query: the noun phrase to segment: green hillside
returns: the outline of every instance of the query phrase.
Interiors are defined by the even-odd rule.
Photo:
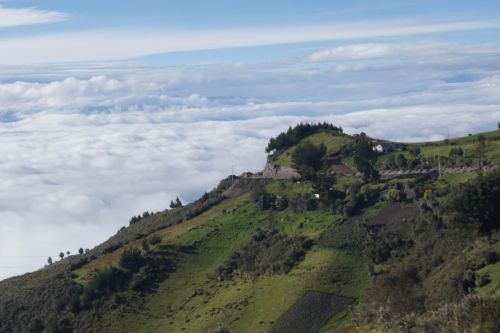
[[[395,151],[375,153],[371,147],[378,141],[363,135],[349,136],[329,124],[309,125],[302,124],[270,140],[269,163],[296,168],[303,176],[299,179],[264,179],[259,176],[226,178],[212,191],[191,204],[131,220],[130,225],[86,254],[72,256],[35,272],[0,282],[0,332],[267,332],[443,332],[462,331],[492,332],[500,330],[500,171],[495,166],[500,163],[500,131],[465,137],[443,142],[409,144],[395,143]],[[449,155],[452,148],[462,148],[463,155]],[[435,167],[449,168],[440,176]],[[412,172],[416,169],[428,169],[424,172]]]

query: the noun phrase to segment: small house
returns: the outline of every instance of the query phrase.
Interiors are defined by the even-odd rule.
[[[396,150],[396,146],[392,143],[387,143],[383,142],[385,143],[378,143],[376,144],[372,147],[373,151],[381,153],[386,152],[391,152]]]

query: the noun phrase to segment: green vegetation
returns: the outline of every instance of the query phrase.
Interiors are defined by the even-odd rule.
[[[291,126],[286,132],[281,133],[275,138],[271,138],[266,149],[266,153],[279,153],[296,144],[300,142],[304,138],[317,133],[321,131],[327,131],[333,133],[342,133],[342,128],[330,124],[326,123],[308,124],[310,123],[301,123],[292,128]]]
[[[308,142],[316,146],[323,144],[326,148],[326,154],[329,155],[337,153],[346,145],[352,141],[351,137],[334,133],[325,132],[321,132],[307,137],[301,140],[300,143]],[[284,166],[292,166],[292,156],[297,146],[292,146],[280,153],[275,154],[270,157],[270,161],[274,164]]]
[[[60,255],[64,259],[36,272],[0,282],[0,332],[200,332],[271,332],[298,331],[305,325],[319,332],[392,332],[497,331],[500,324],[500,232],[499,228],[500,172],[486,167],[500,161],[500,131],[442,142],[395,145],[396,151],[376,153],[372,150],[373,140],[366,135],[346,136],[339,128],[326,124],[312,125],[302,124],[272,139],[268,148],[270,162],[280,165],[295,166],[305,177],[301,179],[246,179],[239,192],[228,198],[223,193],[234,183],[229,177],[190,205],[174,200],[171,209],[156,213],[144,212],[107,241],[90,251],[80,251],[78,256]],[[435,167],[438,162],[444,168],[470,165],[476,168],[445,173],[440,178],[435,172],[424,175],[402,174],[398,177],[380,178],[376,168],[388,168],[395,171]],[[331,306],[331,299],[343,306]]]
[[[254,277],[257,277],[266,273],[271,274],[277,274],[287,273],[298,261],[302,260],[306,252],[311,246],[311,241],[303,237],[290,237],[280,233],[276,230],[258,230],[252,237],[250,242],[237,251],[217,269],[216,278],[219,280],[230,279],[237,270]]]

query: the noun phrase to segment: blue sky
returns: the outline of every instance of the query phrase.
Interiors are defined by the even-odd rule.
[[[367,132],[370,136],[400,141],[435,140],[495,129],[500,117],[500,1],[98,1],[28,1],[0,1],[0,279],[42,267],[48,256],[93,246],[109,238],[133,216],[146,211],[161,211],[178,195],[185,201],[194,200],[231,172],[260,171],[266,163],[264,149],[270,137],[300,121],[328,121],[343,127],[347,133]]]
[[[475,43],[484,42],[495,42],[499,31],[500,4],[496,1],[377,1],[271,1],[127,1],[118,4],[114,1],[3,1],[4,10],[20,10],[16,15],[26,16],[23,10],[30,9],[40,16],[20,25],[13,23],[0,28],[0,40],[15,40],[19,43],[9,44],[9,49],[24,44],[15,55],[0,57],[0,63],[15,64],[99,60],[120,60],[146,56],[145,61],[160,61],[167,64],[184,64],[241,61],[251,62],[268,61],[304,53],[309,49],[334,46],[351,41],[364,42],[426,40]],[[86,42],[87,38],[97,40],[95,54],[77,56],[68,50]],[[315,28],[296,39],[292,38],[295,29],[303,30],[319,26],[326,27],[318,30],[336,30],[322,37]],[[348,29],[357,27],[362,36],[349,38]],[[208,52],[180,52],[172,55],[172,51],[188,51],[198,48],[202,50],[216,48]],[[150,38],[142,45],[143,51],[136,49],[138,40]],[[389,26],[390,32],[377,32],[380,27]],[[145,45],[171,43],[162,47],[145,47]],[[146,57],[152,54],[168,53],[164,56]],[[48,19],[43,23],[37,23],[41,16]],[[412,32],[407,31],[408,26],[418,27]],[[106,47],[124,50],[116,53]],[[40,58],[35,57],[37,50],[41,52]],[[12,17],[16,13],[11,11],[7,14]],[[200,43],[212,38],[211,43]],[[482,26],[471,28],[470,24]],[[425,31],[430,25],[435,27]],[[236,36],[230,36],[233,31]]]

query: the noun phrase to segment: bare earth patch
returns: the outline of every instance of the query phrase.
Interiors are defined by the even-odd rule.
[[[341,312],[348,306],[355,301],[351,298],[345,297],[317,291],[310,291],[305,294],[286,312],[279,318],[276,321],[271,329],[270,333],[312,333],[316,332],[333,316]]]

